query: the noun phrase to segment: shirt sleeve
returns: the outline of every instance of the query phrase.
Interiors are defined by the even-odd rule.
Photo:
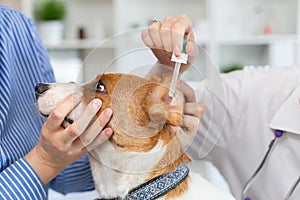
[[[60,193],[65,194],[73,192],[77,192],[90,191],[94,189],[94,182],[92,176],[89,162],[88,155],[83,156],[83,157],[66,168],[50,183],[50,187],[56,191]]]
[[[36,116],[34,113],[34,93],[23,93],[22,91],[31,91],[34,87],[35,81],[40,81],[53,80],[53,74],[49,62],[46,62],[47,56],[41,42],[38,38],[32,21],[16,10],[0,5],[0,100],[0,199],[46,199],[46,191],[42,183],[37,175],[31,167],[22,157],[36,144],[42,119],[31,117]],[[21,116],[27,116],[26,120]],[[16,102],[21,99],[22,103]],[[43,61],[42,57],[45,57]]]
[[[88,191],[94,189],[94,184],[87,155],[67,168],[60,174],[47,186],[43,186],[37,175],[31,167],[22,157],[28,153],[36,144],[38,140],[41,126],[43,122],[36,109],[35,102],[34,88],[37,83],[42,82],[54,82],[54,76],[46,50],[35,26],[33,22],[21,13],[13,9],[0,5],[0,106],[0,199],[46,199],[47,191],[49,185],[54,189],[61,193],[65,194],[71,192]]]
[[[34,199],[38,200],[46,198],[46,194],[43,183],[41,181],[29,164],[23,159],[20,159],[9,167],[2,171],[0,175],[0,195],[1,199]]]

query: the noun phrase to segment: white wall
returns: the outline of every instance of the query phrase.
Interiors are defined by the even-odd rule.
[[[77,39],[78,27],[84,27],[86,32],[87,37],[90,39],[103,39],[112,35],[113,33],[113,16],[114,16],[112,8],[112,0],[66,0],[67,8],[67,12],[65,20],[65,39]]]

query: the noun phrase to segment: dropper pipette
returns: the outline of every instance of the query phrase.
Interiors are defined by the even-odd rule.
[[[173,73],[172,78],[170,85],[169,93],[169,97],[173,97],[175,92],[176,86],[179,76],[179,75],[181,64],[187,64],[188,56],[185,50],[187,42],[188,41],[184,39],[183,44],[183,48],[181,53],[179,57],[176,57],[175,53],[173,51],[171,61],[176,63],[175,64],[175,65]]]

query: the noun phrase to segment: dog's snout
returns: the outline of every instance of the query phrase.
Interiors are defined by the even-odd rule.
[[[42,94],[49,89],[49,85],[47,84],[42,83],[38,83],[35,88],[35,94],[37,95],[41,95]]]

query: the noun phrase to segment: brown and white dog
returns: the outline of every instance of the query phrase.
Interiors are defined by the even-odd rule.
[[[101,99],[103,103],[100,112],[105,108],[109,107],[113,109],[113,116],[107,126],[112,127],[115,132],[108,142],[104,143],[89,153],[90,162],[96,190],[99,192],[100,199],[177,199],[192,200],[194,199],[221,200],[233,199],[230,195],[223,191],[218,189],[209,183],[199,175],[195,173],[186,171],[185,167],[182,168],[185,175],[181,176],[177,184],[173,184],[172,177],[176,176],[182,172],[178,166],[183,166],[184,163],[190,162],[190,158],[182,150],[180,143],[171,126],[176,127],[182,125],[184,99],[183,94],[177,91],[175,97],[171,100],[167,97],[169,88],[164,85],[169,83],[169,77],[154,81],[147,80],[134,75],[116,74],[104,74],[99,76],[94,80],[85,84],[79,85],[68,83],[64,84],[60,83],[52,84],[38,84],[36,88],[39,92],[37,95],[37,102],[41,115],[49,115],[54,106],[62,100],[68,95],[76,91],[81,91],[84,95],[81,103],[69,114],[64,123],[64,127],[75,120],[84,108],[92,99],[97,98]],[[164,192],[158,191],[159,194],[153,195],[158,188],[162,188]],[[171,184],[166,191],[163,185],[167,185]],[[140,188],[145,189],[138,194],[136,194]],[[163,183],[157,183],[158,179],[164,181]],[[150,191],[152,197],[147,197]]]

